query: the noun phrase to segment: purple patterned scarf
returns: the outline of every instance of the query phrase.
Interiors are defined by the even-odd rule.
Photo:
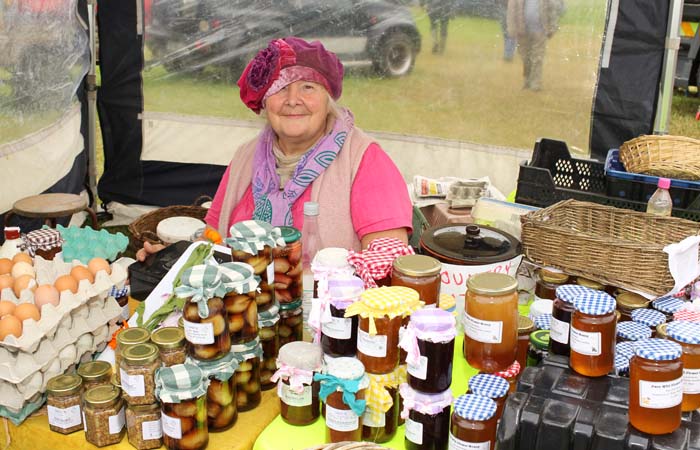
[[[257,144],[253,162],[254,169],[252,183],[252,189],[255,206],[253,219],[267,222],[275,226],[293,226],[293,219],[291,209],[292,205],[303,193],[306,189],[336,158],[354,124],[354,117],[348,109],[342,109],[341,116],[335,120],[332,130],[326,134],[310,149],[302,156],[290,180],[285,184],[284,189],[280,191],[280,180],[276,170],[276,164],[272,148],[275,138],[274,132],[268,124],[263,130]]]

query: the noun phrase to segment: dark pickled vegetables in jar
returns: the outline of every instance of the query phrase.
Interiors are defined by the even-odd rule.
[[[260,370],[260,357],[253,357],[242,362],[237,369],[234,376],[235,377],[237,396],[237,407],[240,412],[248,411],[258,406],[261,401]]]
[[[190,300],[186,302],[183,313],[185,336],[188,342],[188,351],[189,355],[199,360],[209,360],[218,359],[230,351],[231,341],[228,325],[228,317],[222,298],[214,297],[207,300],[208,314],[205,318],[200,316],[197,302]]]
[[[240,344],[252,341],[258,336],[258,311],[254,292],[247,294],[239,294],[232,292],[224,297],[228,319],[229,330],[232,344]]]
[[[280,305],[280,319],[278,331],[279,343],[280,348],[288,343],[303,340],[303,314],[301,301],[283,304]]]
[[[260,382],[262,390],[267,390],[275,387],[275,383],[270,380],[276,369],[276,360],[279,349],[279,338],[278,333],[279,321],[273,325],[269,326],[261,327],[259,333],[260,341],[263,351],[263,357],[260,366]]]
[[[186,400],[176,403],[161,402],[161,418],[163,430],[163,442],[166,448],[173,450],[201,450],[206,448],[209,440],[207,420],[206,395],[203,395],[197,398]]]

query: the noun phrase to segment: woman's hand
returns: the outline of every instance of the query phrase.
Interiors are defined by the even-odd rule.
[[[146,241],[144,243],[144,247],[136,252],[136,257],[137,261],[143,262],[149,255],[156,253],[165,248],[165,245],[161,244],[152,244]]]
[[[369,233],[362,237],[361,241],[362,249],[366,249],[373,240],[379,238],[394,238],[399,240],[403,242],[404,244],[408,244],[408,234],[406,228],[396,228],[383,231]]]

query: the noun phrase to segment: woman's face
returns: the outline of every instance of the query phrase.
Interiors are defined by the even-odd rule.
[[[319,139],[325,132],[326,121],[329,111],[328,93],[323,86],[315,82],[300,80],[288,85],[278,92],[266,99],[265,107],[270,125],[277,135],[283,150],[305,151]]]

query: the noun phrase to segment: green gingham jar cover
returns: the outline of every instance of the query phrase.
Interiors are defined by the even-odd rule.
[[[161,402],[170,403],[177,403],[196,398],[206,394],[209,384],[209,380],[204,375],[201,369],[195,365],[187,364],[178,364],[168,367],[162,367],[157,370],[155,375],[156,389],[156,395]]]
[[[247,220],[233,224],[230,228],[230,237],[225,240],[226,244],[233,249],[239,251],[243,251],[250,254],[255,255],[266,246],[275,247],[284,247],[286,244],[279,227],[274,227],[268,223],[255,220]]]
[[[258,313],[258,322],[259,328],[264,328],[273,326],[279,321],[280,317],[279,313],[280,307],[279,301],[275,300],[272,306],[268,309],[264,311]]]
[[[246,294],[257,289],[261,280],[259,276],[255,276],[253,267],[248,264],[240,262],[226,262],[218,265],[221,278],[221,282],[220,289],[215,293],[219,296],[222,297],[231,292],[235,292],[238,294]]]
[[[221,289],[222,281],[221,273],[217,265],[210,263],[196,265],[186,269],[181,276],[181,285],[175,288],[174,293],[181,298],[188,298],[197,303],[199,316],[204,319],[209,315],[208,300],[217,296],[217,292]]]
[[[240,362],[237,356],[234,352],[229,352],[221,358],[211,361],[201,361],[193,359],[191,356],[188,356],[186,362],[188,364],[195,365],[200,368],[205,378],[209,379],[214,378],[220,381],[225,382],[229,380],[233,375],[238,367]]]
[[[245,343],[239,344],[233,344],[231,347],[231,352],[235,354],[237,359],[238,359],[239,363],[256,357],[262,359],[263,355],[263,350],[258,336],[255,339]]]

